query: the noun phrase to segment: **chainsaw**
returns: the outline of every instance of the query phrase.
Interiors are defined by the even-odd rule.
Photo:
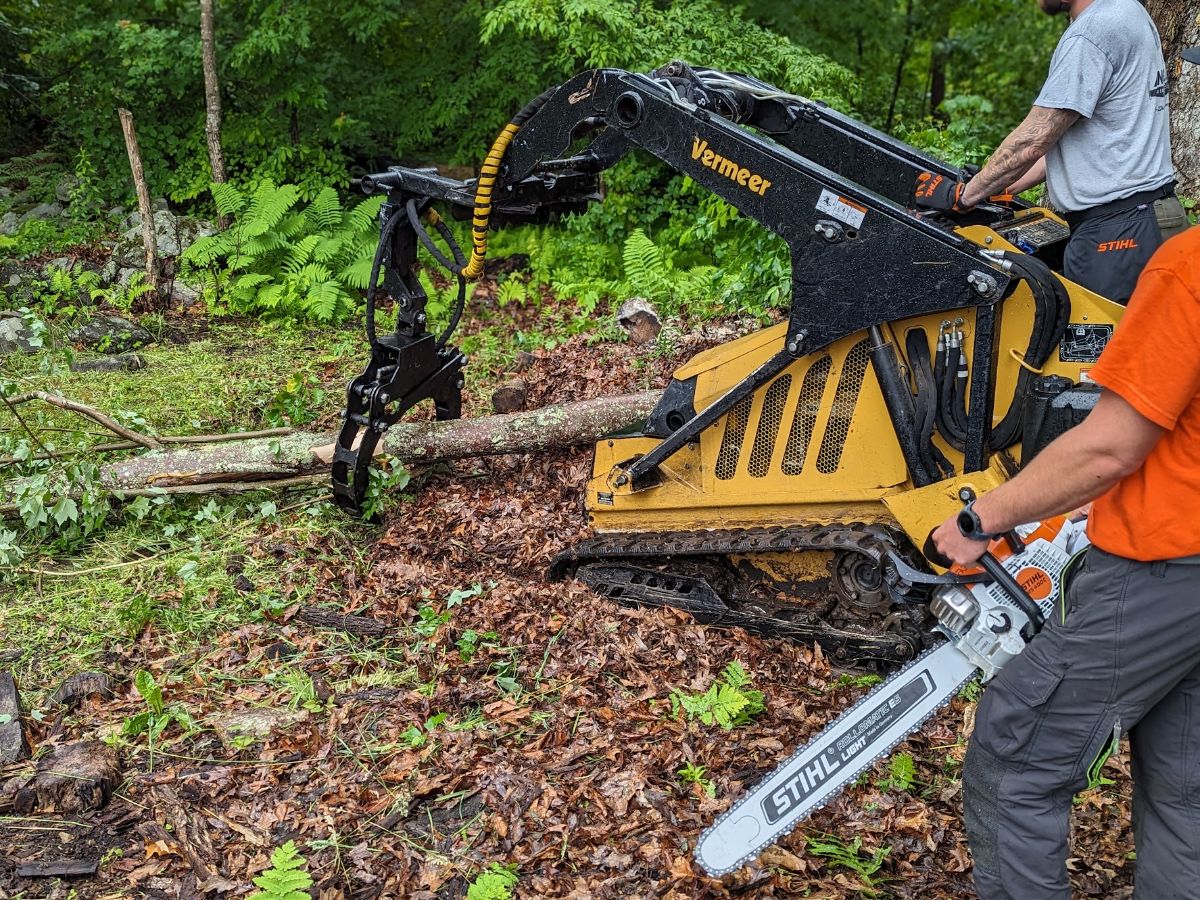
[[[930,609],[937,621],[936,630],[947,639],[889,677],[773,771],[702,834],[695,849],[696,860],[711,876],[731,873],[791,831],[882,758],[947,703],[977,674],[984,685],[1021,651],[1042,626],[1066,588],[1066,583],[1088,544],[1084,516],[1056,518],[1022,527],[995,541],[981,559],[982,571],[971,573],[957,568],[944,576],[912,571],[900,557],[890,559],[904,577],[933,586]],[[927,541],[926,556],[936,560],[936,549]],[[959,494],[965,502],[975,498],[966,488]]]

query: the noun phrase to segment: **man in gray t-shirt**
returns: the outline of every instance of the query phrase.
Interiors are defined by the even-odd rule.
[[[956,209],[967,210],[997,194],[1022,191],[1046,180],[1050,204],[1065,217],[1073,230],[1062,267],[1064,276],[1115,301],[1126,303],[1144,265],[1163,241],[1154,204],[1174,203],[1174,172],[1171,159],[1166,68],[1155,24],[1138,0],[1038,0],[1047,14],[1070,13],[1071,21],[1054,54],[1048,78],[1028,117],[999,147],[983,170],[958,190]]]

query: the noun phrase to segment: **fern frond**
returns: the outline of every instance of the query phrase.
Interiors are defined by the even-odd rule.
[[[240,190],[230,183],[212,183],[210,187],[219,214],[223,216],[230,216],[239,214],[246,206],[246,199]]]
[[[349,213],[347,217],[347,225],[356,232],[377,231],[377,219],[379,211],[383,204],[385,199],[383,195],[371,197],[357,204]]]
[[[247,210],[242,227],[246,234],[252,236],[262,235],[274,229],[300,198],[300,190],[297,186],[288,184],[276,187],[268,181],[264,181],[255,192]]]
[[[294,277],[297,281],[311,286],[331,280],[333,276],[329,268],[320,263],[311,262],[304,265],[297,270]]]
[[[282,265],[283,272],[294,277],[312,257],[314,250],[322,238],[318,235],[309,234],[291,246],[288,250],[287,256]]]
[[[314,883],[305,869],[306,861],[296,848],[293,841],[288,841],[273,852],[271,859],[272,865],[252,882],[261,889],[250,896],[247,900],[311,900],[306,890]]]
[[[327,322],[334,318],[344,305],[353,304],[351,298],[336,281],[330,280],[316,285],[310,290],[305,300],[306,312],[320,321]]]
[[[318,235],[319,241],[315,247],[312,255],[315,260],[322,262],[330,262],[344,255],[346,250],[353,248],[352,236],[342,230],[331,236]]]
[[[371,256],[361,257],[339,271],[336,276],[340,282],[348,287],[360,290],[368,289],[373,260]]]
[[[331,187],[325,187],[317,195],[306,209],[306,215],[316,228],[328,230],[340,226],[343,215],[337,191]]]

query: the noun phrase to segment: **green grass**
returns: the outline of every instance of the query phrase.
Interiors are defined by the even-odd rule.
[[[96,669],[121,677],[128,661],[143,652],[141,645],[184,655],[225,629],[256,620],[287,603],[304,602],[310,589],[304,574],[312,557],[331,556],[336,567],[353,567],[369,530],[334,511],[322,485],[308,492],[280,494],[266,491],[223,497],[144,498],[133,504],[114,504],[101,527],[85,538],[64,543],[51,530],[22,538],[25,558],[0,573],[0,649],[21,651],[11,668],[32,704],[73,672]],[[63,336],[71,323],[52,323],[49,353],[0,360],[0,376],[15,393],[34,389],[56,392],[102,410],[138,430],[165,435],[230,432],[287,424],[291,418],[332,423],[346,380],[362,366],[365,344],[354,332],[309,329],[266,322],[222,322],[166,327],[177,332],[195,328],[188,343],[173,343],[159,325],[159,342],[141,351],[148,367],[136,372],[72,373]],[[18,408],[43,445],[60,451],[118,439],[87,419],[35,401]],[[0,457],[8,457],[28,435],[7,409],[0,405]],[[299,559],[269,552],[278,544],[306,554]],[[22,466],[0,467],[0,480],[22,475]],[[245,558],[240,572],[229,564],[234,556]],[[0,527],[21,527],[11,519]],[[119,458],[107,453],[99,462]]]
[[[268,500],[268,495],[245,495],[212,508],[210,499],[173,500],[156,516],[140,522],[112,513],[104,530],[73,557],[61,559],[30,553],[0,585],[0,649],[19,649],[22,655],[11,666],[27,697],[37,698],[74,672],[92,669],[110,672],[110,660],[135,654],[138,642],[169,645],[171,653],[184,654],[211,639],[219,631],[257,620],[288,603],[305,601],[309,587],[293,559],[246,552],[249,540],[260,539],[265,548],[284,544],[297,549],[319,540],[328,541],[319,552],[345,566],[356,565],[353,536],[366,527],[348,523],[318,492]],[[266,519],[247,507],[278,501],[284,511]],[[246,593],[237,589],[239,575],[254,587]],[[229,571],[231,558],[242,560],[242,571]],[[280,587],[284,567],[288,567],[287,589]]]
[[[145,369],[131,372],[69,372],[66,327],[52,327],[54,349],[49,355],[51,366],[44,372],[46,355],[6,358],[0,371],[0,378],[12,382],[18,392],[33,389],[55,391],[136,425],[139,418],[149,430],[159,434],[177,435],[254,429],[270,425],[268,411],[293,376],[315,376],[329,384],[322,405],[328,414],[338,407],[343,386],[361,368],[366,356],[365,340],[353,331],[324,332],[276,323],[214,322],[194,339],[175,344],[165,332],[159,342],[138,351],[147,364]],[[47,426],[77,428],[81,420],[69,412],[42,409]],[[7,409],[0,408],[0,433],[19,427]],[[88,429],[99,433],[99,425]],[[78,358],[95,356],[81,353]]]

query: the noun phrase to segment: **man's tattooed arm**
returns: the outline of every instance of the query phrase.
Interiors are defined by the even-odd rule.
[[[1034,106],[1022,124],[1011,133],[994,153],[987,164],[968,184],[960,202],[963,207],[971,208],[990,197],[1001,193],[1011,184],[1029,171],[1032,166],[1052,148],[1081,115],[1077,111]]]

